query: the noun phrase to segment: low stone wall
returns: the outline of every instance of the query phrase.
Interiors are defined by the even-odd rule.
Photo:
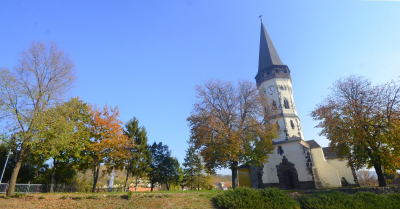
[[[385,194],[400,193],[400,187],[398,186],[394,186],[396,187],[377,187],[359,188],[343,188],[339,189],[323,190],[307,190],[303,192],[307,194],[312,194],[327,191],[338,191],[349,194],[354,194],[358,192],[369,192],[377,194]]]

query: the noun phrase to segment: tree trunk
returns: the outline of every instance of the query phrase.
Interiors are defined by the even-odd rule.
[[[56,170],[58,163],[53,157],[53,166],[51,176],[51,182],[50,193],[53,193],[54,192],[54,188],[55,176]]]
[[[197,176],[197,189],[199,192],[200,188],[200,178],[201,177]]]
[[[166,187],[168,192],[170,189],[168,182],[166,182]]]
[[[153,187],[154,183],[152,179],[151,181],[151,191],[153,191]]]
[[[127,186],[127,184],[129,173],[128,169],[127,172],[125,184],[124,188],[126,192]]]
[[[10,179],[9,188],[8,186],[7,196],[12,196],[14,194],[17,177],[22,164],[22,161],[24,153],[24,148],[22,144],[21,150],[18,154],[17,158],[17,162],[12,172],[12,174]]]
[[[384,174],[383,176],[382,167],[380,165],[376,164],[374,164],[374,166],[378,179],[379,187],[387,187],[387,185],[386,180]]]
[[[96,188],[96,186],[98,179],[100,167],[100,165],[96,166],[95,165],[94,174],[94,180],[92,190],[92,192],[95,192]]]
[[[138,176],[136,176],[136,182],[135,189],[135,193],[137,191],[138,181]]]
[[[238,175],[237,171],[238,167],[238,161],[233,161],[231,166],[232,174],[232,188],[235,189],[236,189],[238,181],[237,182]]]

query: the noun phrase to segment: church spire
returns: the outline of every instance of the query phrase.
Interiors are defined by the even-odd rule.
[[[279,56],[270,38],[264,25],[262,21],[261,22],[261,29],[260,40],[259,61],[259,71],[273,65],[284,65],[281,61]]]
[[[282,62],[268,34],[262,21],[261,22],[260,47],[259,50],[259,61],[258,72],[255,78],[256,80],[257,86],[260,86],[262,82],[272,79],[277,78],[286,78],[291,80],[290,76],[290,72],[289,67],[282,63]]]

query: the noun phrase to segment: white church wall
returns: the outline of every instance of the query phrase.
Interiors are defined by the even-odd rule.
[[[314,167],[313,165],[313,170],[316,170],[318,174],[319,180],[324,188],[342,187],[341,182],[339,177],[338,170],[332,165],[327,162],[324,157],[323,153],[322,148],[312,148],[311,151]]]
[[[263,178],[262,176],[263,183],[279,183],[278,175],[276,165],[282,163],[283,156],[285,156],[287,160],[291,163],[293,163],[296,169],[298,176],[298,181],[312,181],[313,179],[312,175],[307,168],[306,163],[307,161],[305,148],[297,141],[285,143],[275,145],[275,148],[273,154],[270,154],[269,157],[268,162],[264,164],[263,172]],[[283,153],[282,155],[278,153],[278,147],[281,146]]]
[[[338,170],[339,178],[341,179],[343,176],[347,181],[347,182],[351,184],[355,184],[353,173],[351,168],[347,166],[347,160],[333,159],[327,159],[327,162],[333,166]]]

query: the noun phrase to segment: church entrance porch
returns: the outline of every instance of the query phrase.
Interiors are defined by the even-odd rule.
[[[293,163],[289,162],[284,155],[282,161],[279,165],[276,165],[278,178],[279,180],[279,187],[282,189],[300,189],[300,185],[299,183],[297,171]]]

